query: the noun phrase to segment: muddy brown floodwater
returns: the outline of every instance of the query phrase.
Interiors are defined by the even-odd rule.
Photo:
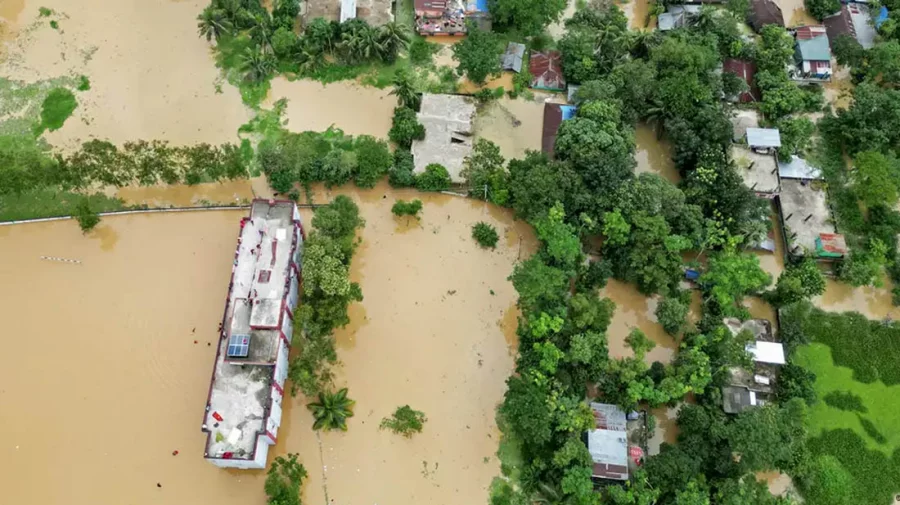
[[[520,98],[514,100],[506,97],[488,103],[480,110],[475,124],[476,136],[480,138],[485,138],[497,144],[503,156],[508,160],[515,158],[523,158],[528,150],[541,151],[541,144],[544,103]]]
[[[674,164],[672,146],[666,138],[659,138],[652,126],[643,122],[637,124],[635,130],[635,158],[637,165],[635,169],[635,174],[646,173],[656,173],[674,184],[681,182],[681,176]]]
[[[5,499],[12,503],[66,504],[125,503],[177,503],[264,504],[263,472],[223,471],[202,460],[203,437],[198,428],[215,350],[205,343],[214,340],[225,296],[241,210],[106,217],[96,231],[83,237],[74,222],[66,221],[0,227],[0,273],[5,289],[0,315],[7,323],[7,334],[21,337],[7,341],[6,354],[17,358],[0,369],[0,424],[7,430],[0,452]],[[470,199],[392,190],[384,184],[370,191],[347,191],[359,204],[366,224],[351,276],[362,284],[365,300],[350,307],[351,325],[336,334],[340,361],[336,384],[348,387],[357,404],[348,432],[317,437],[311,430],[311,417],[300,397],[286,402],[284,422],[275,454],[297,452],[310,474],[304,490],[307,504],[325,505],[325,487],[334,503],[480,503],[487,499],[487,486],[499,470],[494,413],[514,363],[509,343],[515,343],[515,291],[506,279],[518,259],[529,256],[537,245],[529,227],[506,211]],[[425,431],[410,440],[378,430],[378,422],[396,407],[407,403],[428,415]],[[472,223],[482,220],[494,224],[505,237],[496,250],[481,250],[470,237]],[[396,198],[425,200],[422,221],[397,220],[388,210]],[[40,260],[40,255],[80,260],[81,265]],[[153,198],[170,202],[185,197],[154,194]],[[317,191],[321,203],[330,195]]]

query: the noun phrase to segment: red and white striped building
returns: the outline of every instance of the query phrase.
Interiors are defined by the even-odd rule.
[[[265,469],[269,446],[276,443],[282,415],[282,405],[293,326],[293,314],[298,302],[302,279],[300,268],[305,235],[297,206],[291,201],[255,200],[251,206],[250,215],[242,220],[220,332],[220,337],[202,427],[207,436],[204,458],[220,467]]]

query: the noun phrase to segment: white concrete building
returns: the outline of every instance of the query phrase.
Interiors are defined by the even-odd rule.
[[[253,200],[249,217],[243,218],[232,270],[232,275],[220,330],[220,337],[202,427],[207,436],[204,458],[220,467],[251,469],[265,469],[269,446],[276,443],[282,415],[282,405],[293,326],[293,311],[298,302],[301,281],[300,263],[303,247],[304,233],[297,206],[291,201]]]

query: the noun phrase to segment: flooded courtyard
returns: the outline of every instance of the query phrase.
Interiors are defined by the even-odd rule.
[[[29,292],[29,296],[9,296],[0,311],[11,325],[10,334],[33,335],[34,319],[52,313],[35,337],[14,339],[8,349],[18,358],[0,371],[2,411],[0,422],[8,428],[1,471],[9,478],[5,493],[10,502],[56,504],[133,503],[264,503],[263,472],[223,471],[202,460],[203,437],[199,428],[215,350],[212,346],[224,301],[241,210],[107,216],[96,231],[83,237],[74,222],[64,221],[0,227],[0,274],[5,286]],[[350,308],[351,325],[336,334],[340,359],[337,386],[348,386],[357,405],[347,433],[314,434],[304,398],[289,401],[275,454],[297,452],[311,475],[304,488],[306,503],[326,504],[325,496],[338,503],[482,502],[490,482],[499,471],[494,413],[513,365],[514,326],[504,324],[515,305],[515,291],[506,279],[518,257],[527,257],[536,247],[530,229],[505,211],[459,197],[396,192],[381,186],[371,191],[351,191],[367,221],[351,275],[362,284],[365,301]],[[427,413],[426,431],[409,440],[378,429],[379,421],[403,403]],[[480,250],[470,238],[470,225],[481,220],[494,224],[505,237],[496,251]],[[426,201],[421,223],[395,219],[387,202],[415,196]],[[41,260],[41,255],[80,260],[80,264]]]

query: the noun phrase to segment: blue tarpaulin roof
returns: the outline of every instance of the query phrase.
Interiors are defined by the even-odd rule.
[[[470,12],[488,12],[488,7],[487,0],[468,0],[466,3],[466,10]]]
[[[570,105],[564,105],[560,107],[562,114],[562,120],[568,120],[574,118],[576,113],[577,107]]]
[[[878,28],[888,19],[888,10],[886,6],[882,6],[879,11],[878,15],[874,22],[875,27]]]

